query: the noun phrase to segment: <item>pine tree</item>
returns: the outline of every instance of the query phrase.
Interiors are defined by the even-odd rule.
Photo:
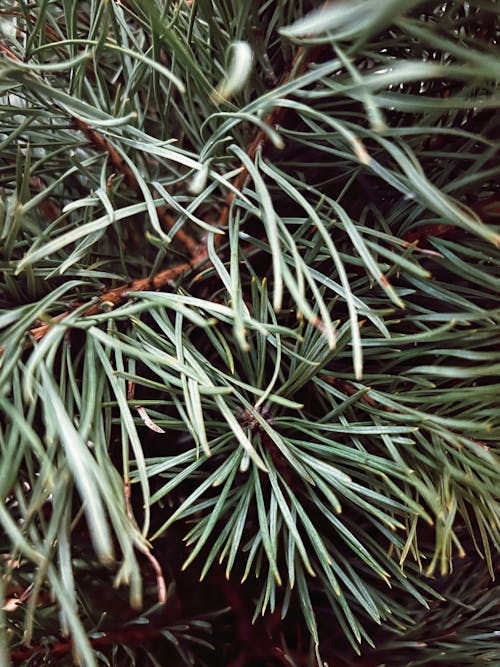
[[[499,552],[500,319],[498,162],[498,3],[493,0],[135,0],[0,0],[0,349],[0,594],[0,665],[171,666],[184,664],[246,666],[499,665],[500,594],[493,580]]]

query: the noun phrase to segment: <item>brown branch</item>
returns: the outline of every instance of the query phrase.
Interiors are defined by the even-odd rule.
[[[91,305],[84,312],[84,316],[91,316],[99,314],[104,304],[114,307],[125,301],[136,292],[152,289],[161,289],[175,280],[181,275],[191,270],[198,272],[205,265],[208,258],[207,242],[196,244],[191,238],[180,230],[175,237],[182,242],[188,251],[191,259],[159,272],[152,279],[144,278],[109,290],[99,297],[99,302]],[[114,147],[87,124],[78,119],[74,119],[75,124],[87,137],[96,149],[108,154],[110,162],[117,171],[121,173],[129,186],[134,189],[138,189],[137,181],[133,173],[123,160]],[[318,48],[310,49],[299,48],[282,83],[288,82],[293,74],[301,75],[318,52]],[[36,341],[42,339],[53,325],[64,320],[72,311],[68,311],[52,317],[50,321],[30,330],[30,337]],[[265,148],[269,143],[269,135],[260,128],[247,148],[248,155],[253,161],[260,147]],[[230,207],[236,194],[232,191],[227,195],[216,224],[220,229],[227,225]],[[264,120],[270,128],[282,123],[287,112],[285,108],[276,108]],[[248,175],[247,169],[241,164],[241,170],[232,182],[237,191],[242,189]],[[172,220],[169,215],[168,228],[172,227]],[[0,348],[0,355],[4,351]]]
[[[122,174],[125,182],[131,189],[140,194],[141,190],[138,182],[136,176],[111,143],[110,143],[87,123],[77,118],[73,118],[73,123],[87,138],[90,143],[99,151],[107,154],[110,164],[117,172]],[[183,247],[190,257],[196,256],[198,249],[198,242],[192,239],[184,230],[180,229],[176,232],[175,239]],[[160,207],[157,211],[160,222],[167,231],[173,228],[175,221],[168,211],[165,207]]]
[[[221,591],[229,608],[234,616],[237,639],[233,646],[237,649],[237,655],[228,663],[228,667],[241,667],[256,662],[267,665],[269,658],[273,658],[281,664],[286,665],[290,664],[284,653],[276,643],[276,635],[282,621],[279,608],[262,619],[262,617],[252,622],[253,611],[250,607],[242,585],[227,579],[220,569],[215,575],[214,579]]]
[[[1,43],[0,44],[0,51],[6,54],[10,59],[15,61],[17,62],[21,62],[21,59],[17,56],[7,47]]]
[[[104,649],[113,645],[142,646],[153,640],[161,638],[164,627],[156,627],[151,624],[134,627],[130,625],[125,628],[111,630],[102,634],[102,636],[89,638],[89,641],[93,649]],[[59,658],[72,653],[73,645],[71,639],[61,639],[48,648],[41,648],[38,646],[22,646],[15,648],[11,651],[11,657],[15,664],[23,662],[37,654],[41,656],[46,650],[51,658]]]
[[[140,187],[136,177],[133,172],[113,146],[87,123],[73,116],[73,125],[85,135],[90,143],[99,151],[107,154],[110,164],[117,172],[122,174],[127,185],[139,195]],[[175,240],[182,246],[189,256],[193,257],[198,254],[199,244],[180,228],[176,233]],[[58,208],[48,199],[38,205],[39,210],[51,221],[57,219],[60,215]],[[173,228],[175,221],[165,207],[160,207],[157,211],[160,222],[168,232]],[[5,53],[10,59],[16,62],[22,61],[7,47],[0,42],[0,51]]]
[[[331,375],[323,374],[323,373],[318,376],[327,383],[343,392],[348,396],[352,396],[358,392],[359,388],[349,381],[338,378]],[[386,406],[379,405],[369,394],[370,388],[365,386],[366,393],[360,395],[359,399],[372,407],[384,410],[388,412],[395,412],[395,410]]]
[[[301,46],[297,51],[290,67],[283,79],[281,85],[286,84],[291,78],[294,73],[298,76],[304,73],[308,65],[313,59],[318,52],[320,47],[308,50]],[[258,148],[264,149],[268,146],[270,139],[269,134],[263,129],[259,129],[247,149],[247,155],[253,161],[257,154]],[[264,121],[268,127],[273,128],[282,124],[286,115],[288,110],[282,107],[277,107],[270,112]],[[220,215],[218,226],[222,227],[226,226],[228,220],[230,207],[235,197],[234,191],[231,191],[227,197]],[[232,182],[237,191],[242,189],[248,176],[248,171],[245,165],[241,164],[241,170]],[[223,240],[220,237],[215,240],[219,243]]]
[[[180,275],[194,268],[195,269],[205,262],[207,257],[207,252],[198,252],[197,263],[184,262],[162,271],[155,275],[152,279],[146,278],[136,280],[127,285],[123,285],[108,291],[99,297],[98,303],[92,304],[84,311],[83,316],[93,316],[99,314],[102,310],[103,306],[108,306],[115,307],[127,299],[132,293],[143,291],[150,289],[160,289],[177,279]],[[54,317],[48,322],[41,325],[30,330],[30,335],[36,342],[44,337],[51,327],[65,319],[69,315],[71,311],[67,311]]]
[[[49,196],[38,204],[37,208],[45,218],[52,222],[59,218],[61,214],[60,210]],[[30,179],[30,186],[39,192],[43,191],[43,184],[41,180],[38,176],[32,176]],[[0,51],[4,53],[12,60],[17,62],[21,62],[20,58],[13,53],[10,49],[1,43],[0,44]]]
[[[427,225],[425,225],[416,230],[405,235],[403,240],[405,241],[407,247],[415,243],[419,244],[430,236],[442,238],[454,234],[458,233],[462,230],[456,226],[440,223],[434,223]]]
[[[461,227],[440,223],[432,223],[423,226],[405,235],[404,240],[407,247],[415,243],[419,244],[430,236],[441,238],[452,236],[464,231]],[[498,223],[500,217],[500,196],[497,194],[476,202],[469,208],[484,222]]]
[[[471,208],[479,215],[479,216],[483,221],[488,222],[497,223],[500,219],[500,194],[497,194],[480,201]]]
[[[62,214],[61,210],[50,196],[48,196],[40,202],[37,206],[38,209],[45,219],[53,222],[59,218]],[[44,184],[39,176],[32,176],[30,179],[30,187],[39,192],[43,191],[44,188]]]
[[[25,13],[23,12],[10,10],[0,10],[0,16],[7,16],[10,18],[18,18],[25,19]],[[59,35],[50,25],[44,24],[44,31],[46,35],[50,37],[55,41],[59,41],[60,37]],[[16,29],[17,34],[25,36],[28,34],[26,28],[21,27],[20,23],[18,22]],[[33,13],[29,13],[27,16],[33,26],[36,24],[39,18]],[[7,50],[0,45],[0,50],[6,51]],[[15,55],[14,58],[19,60]],[[10,53],[11,57],[14,57]]]

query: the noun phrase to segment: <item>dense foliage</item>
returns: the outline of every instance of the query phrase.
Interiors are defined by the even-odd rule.
[[[493,581],[499,548],[500,321],[498,115],[498,4],[493,0],[355,0],[320,3],[307,0],[0,0],[0,447],[1,665],[176,665],[456,665],[499,664],[500,595]]]

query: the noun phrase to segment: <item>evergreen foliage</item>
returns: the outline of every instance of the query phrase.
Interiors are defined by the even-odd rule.
[[[483,661],[499,666],[500,595],[493,581],[499,552],[500,310],[498,161],[498,3],[493,0],[177,0],[0,0],[0,412],[0,607],[0,665],[208,665],[476,665]]]

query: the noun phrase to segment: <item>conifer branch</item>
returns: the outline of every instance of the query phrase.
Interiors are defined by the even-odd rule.
[[[161,637],[165,631],[165,626],[159,626],[152,624],[137,627],[129,626],[125,628],[119,628],[102,633],[101,636],[96,637],[89,640],[93,649],[98,650],[105,650],[117,645],[122,645],[130,648],[146,646]],[[15,665],[20,664],[39,655],[41,659],[47,654],[47,650],[36,645],[19,647],[12,650],[11,655]],[[67,639],[62,638],[52,643],[48,652],[51,661],[61,659],[72,654],[73,646],[71,639]]]
[[[135,293],[150,289],[161,289],[170,284],[189,271],[198,271],[206,265],[208,254],[206,239],[198,243],[181,230],[177,231],[176,237],[192,259],[186,262],[182,262],[159,272],[154,277],[135,280],[129,284],[116,287],[107,291],[99,297],[99,303],[90,305],[83,315],[90,316],[98,314],[101,310],[103,304],[113,307],[118,306]],[[128,186],[132,189],[139,190],[136,177],[117,152],[109,142],[82,120],[74,118],[73,122],[88,138],[92,145],[98,150],[106,153],[112,166],[123,175]],[[282,82],[287,83],[293,74],[300,75],[319,52],[319,48],[306,49],[300,46]],[[29,337],[36,341],[40,341],[50,329],[52,325],[62,321],[73,311],[68,311],[52,317],[50,321],[30,330]],[[263,129],[259,129],[245,151],[249,158],[253,161],[259,148],[265,149],[269,142],[269,136]],[[230,208],[235,196],[234,192],[230,191],[222,205],[216,226],[222,229],[226,227]],[[270,127],[278,126],[283,122],[287,112],[286,108],[278,107],[266,117],[265,124]],[[237,191],[242,189],[248,176],[247,168],[242,164],[239,172],[232,182]],[[164,208],[159,218],[165,223],[167,230],[172,228],[174,221]],[[50,216],[53,220],[54,210],[50,207]],[[223,237],[219,235],[217,242],[221,241]],[[0,347],[0,354],[4,351]]]
[[[492,644],[499,622],[492,581],[500,548],[498,512],[498,381],[498,168],[496,158],[498,65],[491,53],[499,38],[493,0],[305,2],[163,2],[156,0],[99,3],[0,1],[0,552],[0,664],[77,660],[89,667],[100,661],[160,663],[171,648],[188,664],[210,663],[209,628],[220,664],[362,665],[463,660],[465,665],[500,658]],[[467,561],[471,577],[452,579]]]
[[[110,165],[119,173],[122,175],[127,186],[139,195],[140,193],[140,188],[136,177],[132,170],[126,163],[109,141],[107,140],[87,123],[75,117],[73,121],[76,127],[86,136],[90,143],[97,150],[107,154]],[[175,235],[175,240],[184,250],[188,256],[196,256],[198,249],[198,242],[189,236],[183,229],[178,229]],[[160,222],[163,226],[165,231],[170,231],[173,227],[175,223],[174,219],[165,207],[158,208],[158,215]],[[134,252],[131,248],[129,251]]]

